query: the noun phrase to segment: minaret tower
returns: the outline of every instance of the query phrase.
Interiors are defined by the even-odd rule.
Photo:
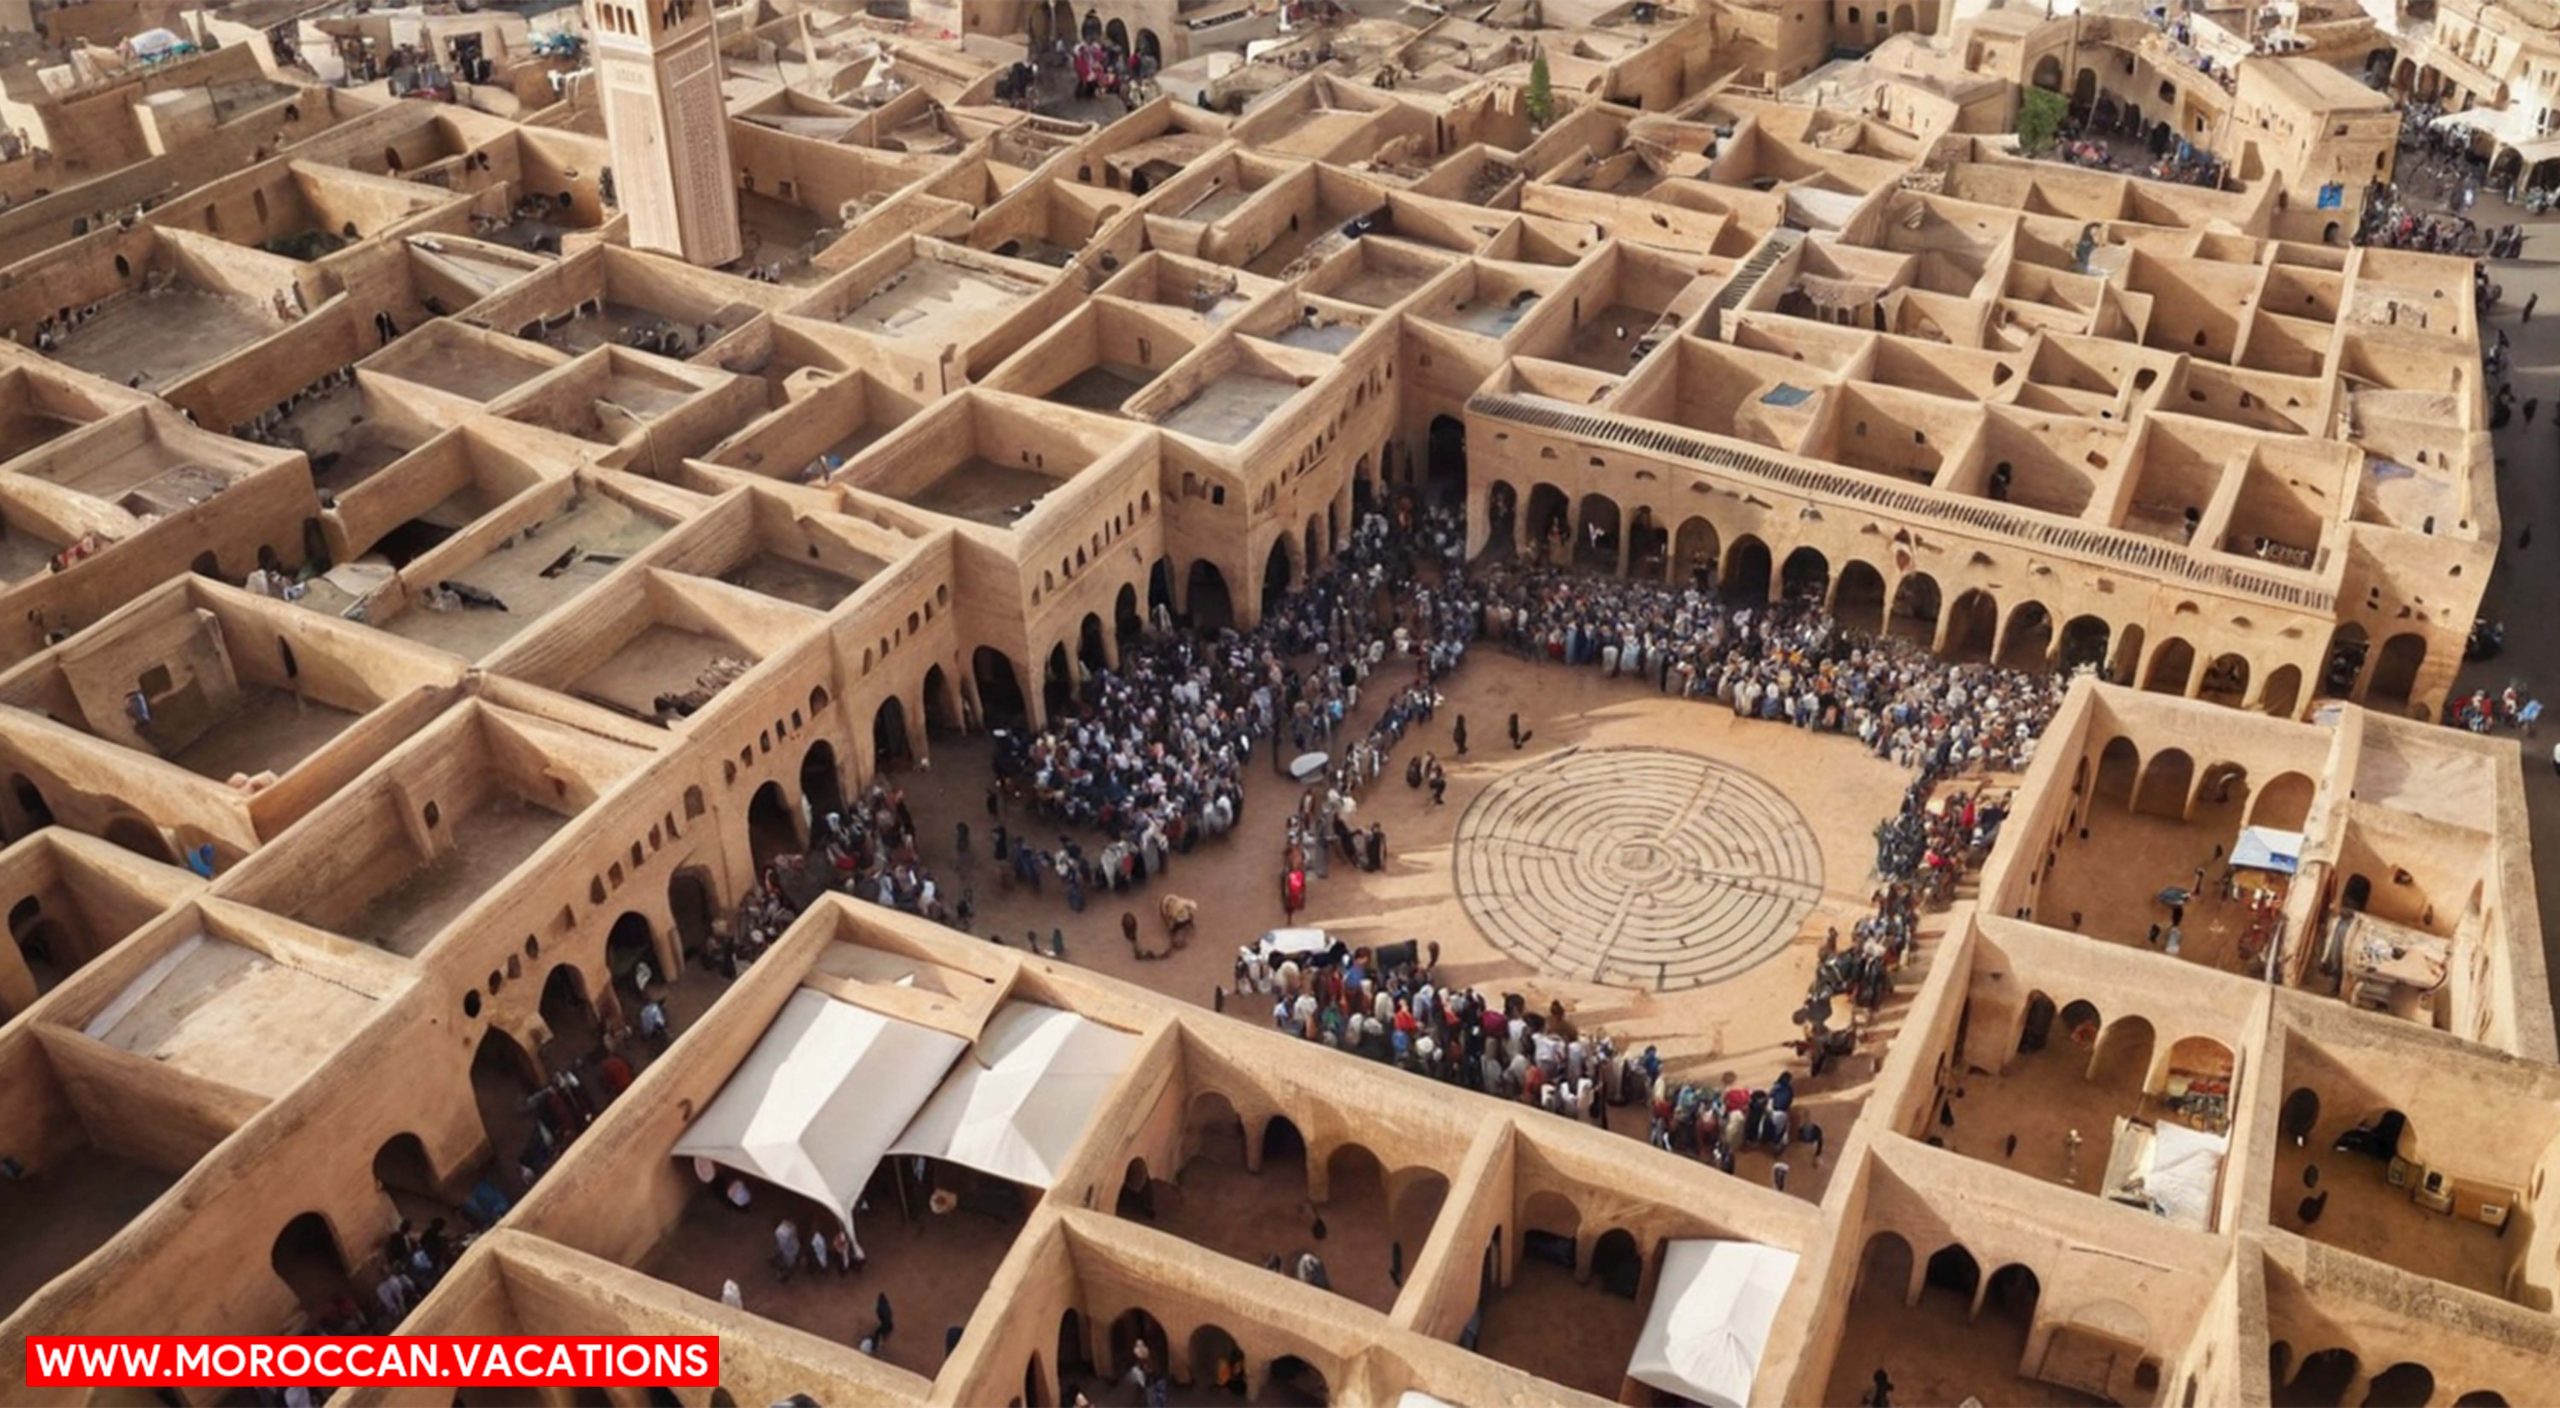
[[[620,206],[629,218],[631,244],[709,266],[727,264],[742,252],[720,64],[709,0],[584,0]]]

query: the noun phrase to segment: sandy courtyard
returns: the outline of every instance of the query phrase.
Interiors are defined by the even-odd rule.
[[[1561,997],[1580,1024],[1606,1029],[1631,1053],[1653,1044],[1676,1077],[1711,1082],[1728,1070],[1759,1086],[1790,1064],[1791,1014],[1803,998],[1824,929],[1854,923],[1872,891],[1873,827],[1898,804],[1905,775],[1844,738],[1736,719],[1728,708],[1664,696],[1638,682],[1477,649],[1446,688],[1447,701],[1432,724],[1407,733],[1386,775],[1361,796],[1356,819],[1384,824],[1388,864],[1372,875],[1334,859],[1298,922],[1320,925],[1358,946],[1415,938],[1440,942],[1444,975],[1490,993],[1522,992],[1536,1008]],[[1038,894],[1006,887],[988,856],[990,744],[973,737],[935,743],[931,765],[902,771],[930,865],[954,887],[974,894],[977,933],[1015,944],[1062,928],[1069,960],[1204,1006],[1232,979],[1237,946],[1284,922],[1277,883],[1285,817],[1298,792],[1258,754],[1237,831],[1175,860],[1165,878],[1124,896],[1096,895],[1075,915],[1054,883]],[[1726,784],[1766,794],[1737,811],[1730,792],[1678,783],[1675,805],[1625,808],[1610,793],[1649,785],[1641,777],[1575,785],[1553,798],[1555,807],[1597,807],[1595,822],[1508,847],[1576,843],[1583,832],[1619,828],[1548,868],[1514,867],[1521,900],[1585,906],[1590,921],[1542,965],[1490,937],[1460,901],[1460,823],[1485,790],[1524,772],[1607,750],[1652,750],[1708,760]],[[1680,883],[1731,895],[1762,884],[1755,848],[1793,843],[1784,902],[1739,910],[1729,926],[1746,941],[1755,928],[1782,921],[1792,931],[1740,953],[1724,975],[1691,987],[1592,981],[1587,943],[1620,921],[1605,906],[1681,898],[1642,833],[1660,818],[1718,856],[1691,856]],[[1159,960],[1136,960],[1120,936],[1121,913],[1132,910],[1152,939],[1158,899],[1169,890],[1200,902],[1198,932],[1185,950]],[[1799,1089],[1835,1147],[1882,1048],[1874,1046]],[[1403,761],[1428,749],[1450,769],[1446,805],[1403,783]],[[1055,847],[1057,831],[1011,807],[1001,817],[1009,831]],[[1789,1190],[1818,1197],[1823,1177],[1798,1158]],[[1505,719],[1516,709],[1533,738],[1517,753],[1505,741]],[[1716,931],[1722,898],[1697,899],[1702,934]],[[1450,730],[1461,713],[1468,719],[1470,753],[1456,757]],[[1239,1020],[1268,1020],[1268,1002],[1228,1003]],[[1374,676],[1362,711],[1372,717],[1389,681]],[[969,825],[971,861],[955,856],[955,823]],[[1765,1177],[1766,1155],[1750,1155],[1738,1172]],[[1641,1135],[1636,1112],[1622,1110],[1612,1126]],[[1478,900],[1498,912],[1503,895]]]

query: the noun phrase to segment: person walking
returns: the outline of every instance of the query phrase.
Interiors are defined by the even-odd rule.
[[[1462,713],[1455,717],[1452,734],[1456,755],[1463,757],[1468,751],[1466,718]]]
[[[802,1240],[796,1225],[787,1217],[778,1222],[774,1230],[775,1260],[780,1280],[787,1283],[797,1268],[802,1255]]]
[[[894,1321],[891,1304],[886,1292],[882,1291],[878,1294],[875,1304],[875,1316],[879,1324],[874,1333],[874,1340],[884,1342],[888,1338],[894,1327]]]
[[[2538,291],[2529,295],[2522,307],[2521,322],[2529,323],[2538,304]]]

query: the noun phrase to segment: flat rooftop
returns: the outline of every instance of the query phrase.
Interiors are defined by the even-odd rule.
[[[1252,434],[1274,413],[1302,389],[1293,380],[1232,372],[1214,379],[1159,419],[1161,427],[1220,444],[1240,443]]]
[[[181,283],[156,291],[122,293],[105,301],[86,319],[63,333],[52,351],[57,360],[121,384],[158,391],[276,331],[281,326],[270,311],[243,296],[222,294]]]
[[[948,469],[908,499],[916,508],[993,527],[1008,527],[1030,513],[1047,494],[1059,487],[1059,481],[1044,473],[971,456]]]
[[[885,337],[926,340],[955,336],[969,327],[1010,311],[1039,288],[1028,280],[932,258],[918,258],[907,265],[836,319],[843,326]]]
[[[206,934],[189,935],[132,982],[87,1027],[86,1034],[109,1045],[210,1080],[273,1098],[282,1096],[323,1064],[373,1014],[374,999],[343,984],[279,963],[253,949]]]
[[[394,634],[475,660],[488,654],[606,575],[622,559],[663,537],[668,525],[607,494],[588,491],[540,522],[534,534],[519,534],[475,562],[442,578],[488,594],[503,604],[502,609],[466,604],[441,611],[417,601],[381,625]]]

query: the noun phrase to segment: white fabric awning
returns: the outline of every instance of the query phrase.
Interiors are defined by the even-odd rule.
[[[2302,832],[2247,825],[2238,835],[2232,854],[2232,863],[2236,868],[2263,870],[2290,875],[2297,872],[2305,838]]]
[[[1135,1057],[1139,1039],[1056,1008],[1011,1001],[991,1018],[968,1059],[952,1072],[890,1148],[891,1154],[929,1156],[1042,1189],[1052,1186],[1092,1118],[1094,1108]]]
[[[801,1194],[833,1210],[851,1227],[852,1208],[895,1136],[924,1105],[967,1043],[963,1039],[802,988],[791,995],[755,1047],[671,1151],[676,1158],[702,1158]]]
[[[1739,1408],[1747,1402],[1779,1306],[1800,1261],[1796,1252],[1751,1242],[1700,1239],[1668,1242],[1656,1293],[1627,1372],[1642,1383],[1714,1408]]]

